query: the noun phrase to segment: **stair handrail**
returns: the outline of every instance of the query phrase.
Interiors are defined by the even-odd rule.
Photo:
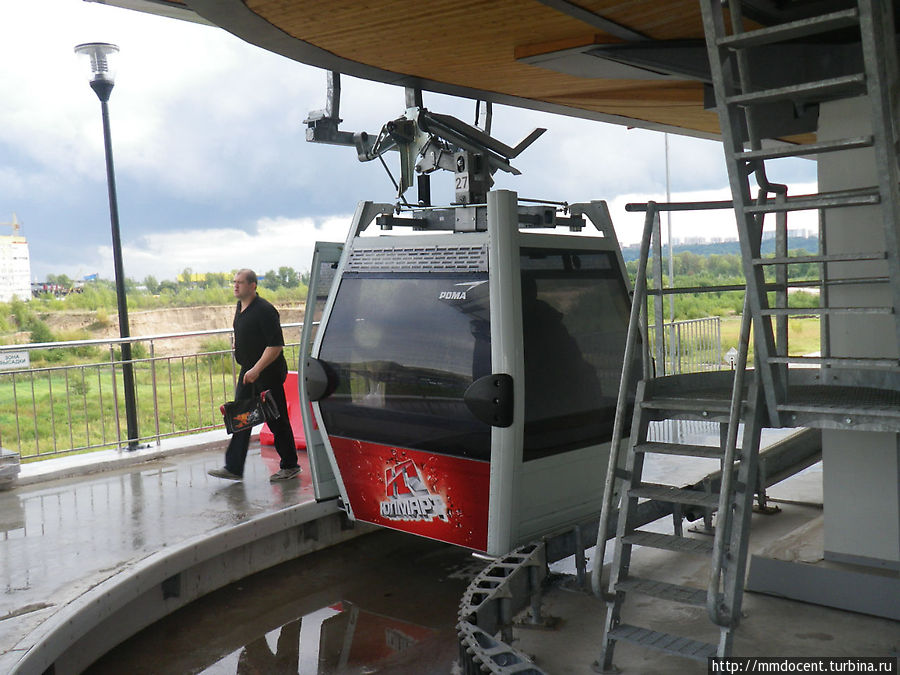
[[[734,458],[736,453],[737,437],[743,405],[743,393],[752,324],[752,313],[749,301],[749,293],[745,293],[735,369],[724,455],[722,462],[722,477],[718,510],[719,518],[722,522],[717,523],[707,593],[707,610],[712,622],[723,627],[731,626],[735,618],[723,602],[719,603],[719,587],[727,545],[730,540],[733,516],[731,506],[734,488]],[[759,191],[756,202],[761,205],[766,202],[769,192],[774,193],[778,202],[787,199],[787,186],[767,183]],[[754,391],[752,396],[748,395],[748,404],[757,405]],[[758,221],[761,234],[763,224],[761,216]],[[749,461],[749,457],[742,457],[742,461]]]
[[[736,453],[737,437],[743,403],[743,386],[748,355],[750,334],[752,319],[749,304],[748,295],[745,295],[741,324],[730,408],[725,450],[722,462],[720,493],[718,509],[719,519],[725,521],[717,523],[707,593],[707,610],[712,622],[723,627],[730,626],[732,621],[728,608],[719,602],[719,585],[722,573],[726,547],[729,541],[733,515],[731,507],[734,477],[734,457]]]
[[[658,217],[657,202],[649,201],[647,205],[639,257],[625,347],[624,359],[618,394],[602,503],[595,550],[592,560],[591,581],[593,594],[611,602],[615,597],[614,593],[604,592],[602,586],[602,571],[605,555],[607,532],[613,508],[614,491],[621,451],[621,445],[629,385],[632,373],[634,351],[640,324],[640,318],[645,309],[647,294],[647,278],[646,273],[654,225]]]

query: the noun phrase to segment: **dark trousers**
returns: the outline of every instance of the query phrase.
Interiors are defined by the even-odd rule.
[[[243,385],[243,378],[245,371],[242,369],[239,375],[235,393],[235,401],[250,397],[255,393],[268,389],[280,413],[279,419],[266,422],[274,436],[274,446],[280,457],[280,469],[297,467],[298,463],[292,427],[288,416],[287,405],[282,382],[257,381],[254,385]],[[250,429],[233,434],[225,454],[225,468],[234,474],[243,475],[244,467],[248,450],[251,433]]]

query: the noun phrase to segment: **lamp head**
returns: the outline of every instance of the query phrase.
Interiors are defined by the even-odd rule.
[[[115,59],[110,57],[118,52],[119,48],[115,44],[98,42],[96,43],[86,43],[77,45],[74,50],[76,54],[86,57],[89,61],[92,74],[90,82],[91,86],[100,97],[105,98],[100,92],[104,92],[107,99],[114,83],[115,71],[113,67]]]

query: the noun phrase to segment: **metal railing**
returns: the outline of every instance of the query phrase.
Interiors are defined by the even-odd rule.
[[[107,448],[121,448],[129,442],[125,421],[121,352],[122,343],[131,343],[139,429],[137,441],[141,444],[160,443],[162,439],[210,430],[223,425],[218,406],[232,398],[239,369],[233,359],[233,331],[228,329],[118,338],[0,346],[0,362],[7,368],[0,371],[0,445],[25,460]],[[292,369],[298,363],[299,331],[289,332],[303,324],[282,324],[286,339],[285,356]]]
[[[725,369],[731,367],[723,359],[721,336],[721,316],[677,321],[663,324],[664,345],[662,350],[657,350],[655,342],[659,337],[653,324],[648,326],[651,354],[663,353],[665,360],[664,373],[675,374],[701,372]]]
[[[229,329],[118,338],[0,346],[0,363],[12,364],[14,369],[0,370],[0,445],[25,460],[50,457],[93,450],[124,447],[128,442],[124,406],[121,343],[131,342],[135,377],[139,444],[160,443],[162,439],[202,432],[221,427],[220,404],[232,398],[238,369],[233,359],[233,331]],[[723,369],[719,317],[664,323],[666,372],[675,373]],[[285,355],[291,368],[298,362],[299,340],[286,339]],[[283,324],[286,337],[300,327],[302,323]],[[651,343],[660,334],[650,326]],[[650,353],[661,353],[651,345]]]

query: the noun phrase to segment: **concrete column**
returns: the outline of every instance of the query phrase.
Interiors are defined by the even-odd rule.
[[[895,433],[824,431],[823,436],[823,457],[825,516],[825,559],[900,569],[900,436]],[[833,356],[887,357],[898,358],[892,315],[837,315],[830,319],[828,330]],[[868,206],[827,210],[824,235],[828,253],[884,251],[885,246],[879,206]],[[819,190],[823,192],[868,186],[876,184],[875,154],[870,148],[821,155],[818,159]],[[871,130],[868,99],[859,98],[822,104],[820,110],[818,141],[870,134]],[[888,284],[859,284],[831,287],[829,302],[831,306],[890,306],[891,296]],[[887,274],[886,263],[831,263],[828,272],[830,278],[866,277]]]

